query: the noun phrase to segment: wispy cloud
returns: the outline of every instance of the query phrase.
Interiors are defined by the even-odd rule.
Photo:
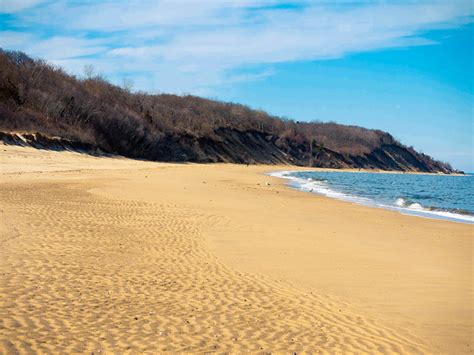
[[[0,13],[14,13],[25,9],[30,8],[41,3],[45,1],[46,0],[2,0],[0,3]]]
[[[91,63],[112,79],[118,81],[125,76],[133,78],[137,89],[200,93],[210,92],[214,87],[233,81],[257,80],[272,75],[272,64],[293,61],[335,58],[352,53],[398,47],[432,44],[430,40],[423,37],[424,31],[445,27],[455,27],[472,21],[473,9],[469,1],[419,3],[413,2],[389,4],[368,2],[356,4],[348,2],[291,1],[285,4],[275,1],[195,1],[185,0],[163,1],[97,1],[82,3],[63,1],[41,3],[33,0],[1,2],[0,12],[17,12],[4,25],[11,31],[2,32],[0,46],[22,50],[33,55],[46,58],[79,75],[84,64]],[[247,66],[256,66],[261,69],[247,73],[241,71]]]

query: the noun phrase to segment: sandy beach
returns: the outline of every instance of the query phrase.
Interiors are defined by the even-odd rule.
[[[299,169],[295,167],[230,165],[166,164],[115,158],[101,158],[69,152],[56,152],[0,145],[0,246],[1,250],[0,315],[0,353],[101,353],[212,352],[428,353],[473,353],[473,273],[473,225],[426,219],[374,208],[365,207],[291,190],[283,180],[263,175],[269,171]]]

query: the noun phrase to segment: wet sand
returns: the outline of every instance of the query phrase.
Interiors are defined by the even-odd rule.
[[[262,166],[167,164],[112,158],[98,158],[67,152],[51,152],[18,147],[0,146],[0,202],[1,220],[0,346],[3,352],[142,352],[281,351],[343,353],[349,352],[472,353],[473,319],[472,285],[473,225],[430,220],[328,199],[291,190],[278,179],[265,176],[264,172],[290,167]]]

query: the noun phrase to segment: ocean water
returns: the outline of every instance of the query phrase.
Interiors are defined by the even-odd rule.
[[[419,174],[400,174],[357,172],[289,172],[281,171],[272,173],[268,175],[288,179],[290,186],[299,190],[364,205],[388,209],[411,215],[429,218],[444,219],[465,223],[474,223],[474,174],[469,174],[462,176]]]

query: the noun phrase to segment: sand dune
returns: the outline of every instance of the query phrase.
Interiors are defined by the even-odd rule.
[[[345,285],[328,263],[331,257],[312,263],[298,248],[338,252],[321,234],[349,232],[330,227],[335,221],[308,220],[307,215],[290,214],[287,220],[281,212],[288,208],[306,208],[309,202],[319,207],[323,200],[330,212],[337,208],[344,213],[364,214],[376,219],[381,212],[392,223],[402,223],[418,232],[427,243],[431,237],[418,231],[430,225],[450,234],[452,247],[447,258],[442,241],[425,250],[437,254],[439,265],[423,257],[416,267],[459,272],[448,276],[464,292],[473,292],[469,280],[472,264],[472,227],[464,225],[424,220],[308,196],[285,188],[274,179],[269,187],[262,172],[275,167],[218,166],[163,164],[107,158],[95,158],[72,153],[49,152],[17,147],[3,147],[1,154],[0,198],[1,222],[0,346],[4,353],[29,352],[143,352],[178,351],[186,352],[263,351],[346,353],[419,353],[452,350],[458,353],[471,351],[472,311],[471,294],[453,295],[450,286],[445,293],[421,272],[405,282],[402,278],[394,283],[417,290],[420,283],[428,290],[415,296],[430,306],[423,311],[435,310],[439,303],[464,302],[452,312],[469,310],[464,317],[454,313],[451,320],[444,315],[432,321],[441,328],[441,340],[432,332],[411,321],[412,313],[403,314],[403,298],[394,297],[393,313],[384,312],[382,307],[371,307],[372,298],[363,297],[356,283],[373,293],[387,284],[366,286],[370,280],[359,277]],[[388,244],[368,244],[367,254],[394,245],[393,238],[406,238],[400,231],[391,231]],[[357,245],[359,225],[352,224],[353,233],[343,236]],[[355,259],[344,260],[336,255],[340,268],[350,268]],[[342,283],[337,287],[325,287],[329,275]],[[317,244],[305,243],[319,227]],[[390,257],[400,249],[382,252],[380,257]],[[380,267],[372,256],[367,267]],[[298,269],[303,279],[292,276]],[[274,237],[275,245],[272,249],[269,237]],[[297,261],[300,253],[306,264]],[[299,246],[291,247],[293,237]],[[278,254],[284,248],[288,254]]]

